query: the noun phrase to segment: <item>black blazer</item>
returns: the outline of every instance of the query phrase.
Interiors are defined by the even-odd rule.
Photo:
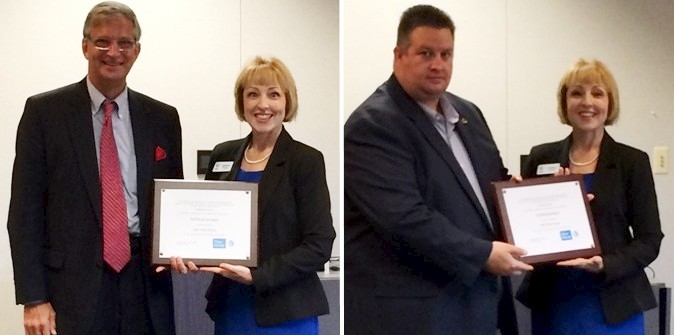
[[[661,229],[654,183],[647,153],[614,141],[606,132],[601,143],[600,154],[592,183],[594,198],[590,203],[602,252],[605,270],[597,278],[599,283],[600,297],[606,321],[611,324],[616,324],[626,320],[635,314],[656,307],[656,301],[644,270],[658,255],[663,235]],[[555,276],[555,265],[539,268],[526,276],[518,292],[518,299],[531,308],[539,308],[547,304]],[[523,178],[535,177],[537,167],[541,164],[560,163],[562,167],[569,167],[568,155],[572,139],[571,135],[562,141],[544,144],[533,147],[525,164],[522,168]]]
[[[450,93],[444,94],[462,117],[457,127],[471,159],[489,210],[485,212],[453,154],[420,106],[403,89],[394,75],[355,110],[345,125],[344,153],[345,223],[345,282],[345,334],[431,334],[451,332],[458,334],[494,334],[497,327],[497,316],[501,318],[504,334],[516,333],[516,324],[509,282],[505,280],[505,298],[499,309],[497,305],[502,287],[499,278],[485,271],[486,262],[491,251],[491,243],[500,233],[489,225],[488,216],[498,230],[499,223],[494,211],[491,182],[505,180],[508,176],[481,111],[473,104]],[[443,306],[435,299],[439,296],[449,297]],[[447,324],[449,329],[437,329]]]
[[[335,235],[330,210],[330,200],[326,181],[324,161],[321,153],[315,149],[296,141],[283,129],[276,143],[262,176],[258,190],[258,268],[252,269],[253,285],[255,293],[255,316],[257,323],[264,326],[329,313],[328,302],[316,272],[329,260]],[[245,138],[218,144],[212,151],[206,180],[235,180],[243,155],[252,135]],[[228,286],[235,282],[216,274],[206,294],[208,302],[207,311],[213,319],[220,303],[224,301]],[[229,161],[234,163],[230,172],[213,172],[214,164],[220,161]]]
[[[8,223],[8,227],[13,263],[17,304],[49,300],[56,311],[58,332],[65,334],[86,334],[92,324],[103,271],[101,214],[101,191],[91,112],[91,103],[85,80],[75,84],[28,98],[23,115],[18,127]],[[156,274],[150,266],[153,178],[182,178],[181,129],[176,109],[129,89],[128,94],[137,166],[137,192],[141,235],[146,261],[144,266],[147,291],[153,326],[157,334],[174,334],[170,272]],[[166,152],[166,158],[155,157],[157,146]]]

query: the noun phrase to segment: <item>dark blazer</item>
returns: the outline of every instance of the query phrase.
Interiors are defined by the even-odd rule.
[[[13,262],[17,304],[48,300],[56,310],[58,334],[86,334],[92,326],[103,270],[101,214],[101,190],[92,121],[91,104],[85,79],[77,83],[28,98],[18,127],[8,223],[8,228]],[[157,334],[174,334],[170,272],[157,274],[150,268],[153,178],[182,178],[181,129],[176,109],[132,90],[128,90],[129,106],[133,132],[137,169],[137,192],[142,245],[145,252],[145,280],[153,325]],[[165,159],[155,159],[155,151],[158,146],[166,152]]]
[[[664,236],[661,230],[654,183],[647,153],[614,141],[606,132],[601,143],[599,156],[592,184],[592,192],[595,197],[590,203],[602,252],[602,256],[605,269],[597,278],[599,284],[600,296],[606,321],[612,325],[626,320],[635,314],[656,307],[656,301],[644,270],[658,255],[661,241]],[[539,268],[526,276],[518,292],[518,299],[531,308],[541,308],[546,306],[555,281],[555,265]],[[562,141],[544,144],[533,147],[525,164],[522,168],[522,175],[526,178],[535,177],[538,164],[560,163],[562,167],[569,167],[568,156],[572,138],[570,136]]]
[[[335,235],[330,210],[330,200],[326,181],[324,161],[321,153],[315,149],[296,141],[283,129],[277,140],[258,187],[258,267],[252,270],[253,286],[255,293],[255,317],[258,324],[264,326],[277,324],[292,320],[329,313],[327,298],[316,272],[329,260]],[[218,144],[212,151],[206,180],[235,180],[246,148],[252,135],[245,138]],[[207,311],[213,319],[217,310],[225,300],[228,286],[235,282],[219,275],[215,275],[207,292]],[[213,172],[214,164],[220,161],[229,161],[234,163],[229,172]]]
[[[450,93],[444,94],[462,117],[457,126],[476,172],[490,213],[485,213],[449,146],[444,141],[423,110],[402,88],[393,75],[389,80],[377,89],[349,118],[345,126],[344,151],[345,223],[345,283],[345,334],[494,334],[497,327],[497,315],[501,318],[504,334],[516,333],[516,325],[512,297],[508,281],[503,281],[505,294],[501,306],[497,306],[502,288],[499,278],[486,272],[485,265],[492,248],[490,243],[500,235],[489,225],[488,216],[496,227],[500,226],[493,207],[491,182],[505,180],[508,176],[481,111],[473,104]]]

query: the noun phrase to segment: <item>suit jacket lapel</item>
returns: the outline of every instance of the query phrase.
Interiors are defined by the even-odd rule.
[[[489,225],[494,231],[494,223],[497,222],[497,213],[493,212],[494,207],[493,201],[493,197],[491,196],[492,188],[490,181],[485,181],[483,177],[489,174],[484,169],[493,168],[493,166],[486,164],[480,164],[482,151],[476,149],[475,139],[472,135],[476,131],[471,129],[477,122],[463,122],[467,119],[462,115],[458,106],[454,106],[461,117],[455,126],[455,130],[460,137],[463,144],[471,160],[471,164],[474,171],[487,208],[492,213],[485,213],[483,208],[474,192],[470,192],[469,195],[474,205],[485,217],[489,216],[493,225]],[[470,185],[464,173],[463,175],[467,184]]]
[[[268,199],[266,195],[273,194],[273,191],[282,179],[285,174],[285,164],[287,157],[290,144],[293,140],[283,127],[281,133],[277,140],[272,153],[266,166],[261,180],[258,186],[258,219],[262,218],[268,205]],[[236,157],[230,172],[221,176],[221,180],[226,181],[232,181],[236,180],[236,176],[240,168],[244,152],[251,140],[252,134],[249,134],[246,139],[233,156]]]
[[[613,184],[621,181],[615,178],[615,173],[617,165],[616,161],[616,157],[619,157],[619,153],[615,152],[616,149],[615,142],[609,134],[605,132],[600,145],[600,153],[597,162],[597,164],[593,178],[592,186],[593,188],[590,193],[602,194],[606,194]]]
[[[570,167],[569,156],[569,152],[572,138],[570,134],[569,136],[562,141],[559,150],[556,154],[556,158],[557,158],[556,162],[559,162],[560,166],[563,167]]]
[[[152,137],[154,129],[152,128],[151,111],[146,110],[142,100],[136,92],[128,89],[129,110],[131,120],[137,171],[137,188],[140,230],[142,235],[146,234],[150,230],[145,226],[149,221],[147,217],[147,212],[143,210],[151,207],[147,202],[149,197],[145,196],[152,190],[148,189],[155,184],[152,181],[152,167],[154,160],[154,149]]]
[[[70,107],[64,108],[69,119],[67,123],[71,136],[70,141],[74,150],[89,197],[92,206],[98,219],[98,223],[102,222],[102,216],[101,191],[98,162],[96,152],[91,109],[91,100],[89,96],[86,83],[86,78],[74,86],[75,90],[70,98],[66,103]]]
[[[259,215],[262,219],[267,208],[268,202],[268,197],[264,195],[274,194],[274,191],[280,182],[287,174],[285,169],[288,167],[285,165],[289,153],[290,145],[293,140],[292,138],[283,127],[266,167],[259,185],[259,202]]]
[[[593,188],[590,193],[595,193],[600,194],[605,192],[611,184],[616,182],[613,178],[612,173],[617,166],[615,157],[618,157],[619,154],[615,152],[615,142],[609,134],[605,132],[600,145],[600,153],[597,161],[597,165],[593,177]],[[555,154],[562,167],[570,167],[569,156],[569,152],[572,142],[572,136],[570,135],[562,141],[559,147],[559,151]],[[592,207],[595,202],[590,202]]]
[[[597,167],[595,171],[601,171],[615,167],[616,163],[615,158],[617,154],[615,152],[615,141],[605,130],[600,146],[600,154],[597,160]],[[559,151],[556,153],[558,161],[562,167],[569,167],[569,153],[572,142],[572,135],[568,135],[565,139],[561,141],[561,145],[559,147]]]
[[[463,176],[463,171],[454,156],[450,148],[445,142],[426,115],[423,110],[402,88],[393,75],[386,84],[391,91],[391,96],[396,103],[405,114],[409,118],[414,122],[415,126],[420,129],[420,133],[424,136],[428,143],[443,159],[449,166],[456,175]],[[469,186],[468,182],[465,177],[460,180],[463,186]],[[466,185],[463,184],[465,180]]]
[[[440,135],[426,115],[423,110],[402,88],[393,75],[386,84],[392,92],[391,96],[400,108],[415,124],[426,139],[428,144],[441,156],[455,176],[464,192],[471,200],[474,206],[483,217],[485,222],[489,222],[487,218],[489,214],[485,213],[466,176],[451,150],[449,146]],[[461,141],[465,141],[463,136]],[[467,138],[471,136],[464,136]]]
[[[241,146],[235,152],[233,157],[236,157],[231,168],[229,173],[222,174],[220,177],[220,180],[225,181],[235,181],[237,174],[240,169],[241,164],[243,157],[244,151],[247,147],[251,140],[252,134],[249,134],[243,142]]]

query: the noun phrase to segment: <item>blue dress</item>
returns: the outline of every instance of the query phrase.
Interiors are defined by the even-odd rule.
[[[645,334],[643,313],[638,313],[631,318],[617,325],[610,325],[605,322],[599,294],[599,285],[594,274],[583,270],[572,268],[558,268],[556,271],[555,280],[549,308],[544,310],[534,309],[531,314],[533,335],[641,335]],[[591,193],[593,173],[583,175],[586,191]]]
[[[297,320],[292,320],[281,324],[265,327],[257,325],[255,320],[254,299],[254,292],[252,286],[233,282],[228,288],[226,299],[219,305],[215,320],[215,335],[318,335],[318,318],[315,316]],[[239,170],[236,179],[238,181],[257,183],[261,180],[263,171],[249,171]]]

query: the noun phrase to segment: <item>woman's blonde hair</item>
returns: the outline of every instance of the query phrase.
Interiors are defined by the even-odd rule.
[[[569,86],[585,83],[600,84],[607,92],[609,101],[608,115],[604,125],[609,125],[614,124],[617,120],[619,115],[620,109],[618,88],[615,79],[604,63],[600,61],[596,60],[587,61],[583,59],[580,59],[569,68],[560,81],[559,87],[557,92],[558,106],[557,112],[561,122],[570,125],[567,113],[567,105],[566,96]]]
[[[243,100],[243,92],[246,86],[251,84],[268,85],[273,85],[278,84],[285,95],[286,103],[284,122],[292,121],[296,116],[298,108],[298,102],[296,85],[294,80],[287,67],[278,59],[273,57],[266,59],[260,56],[256,56],[244,67],[238,77],[234,88],[236,113],[240,121],[245,121],[244,117]]]

